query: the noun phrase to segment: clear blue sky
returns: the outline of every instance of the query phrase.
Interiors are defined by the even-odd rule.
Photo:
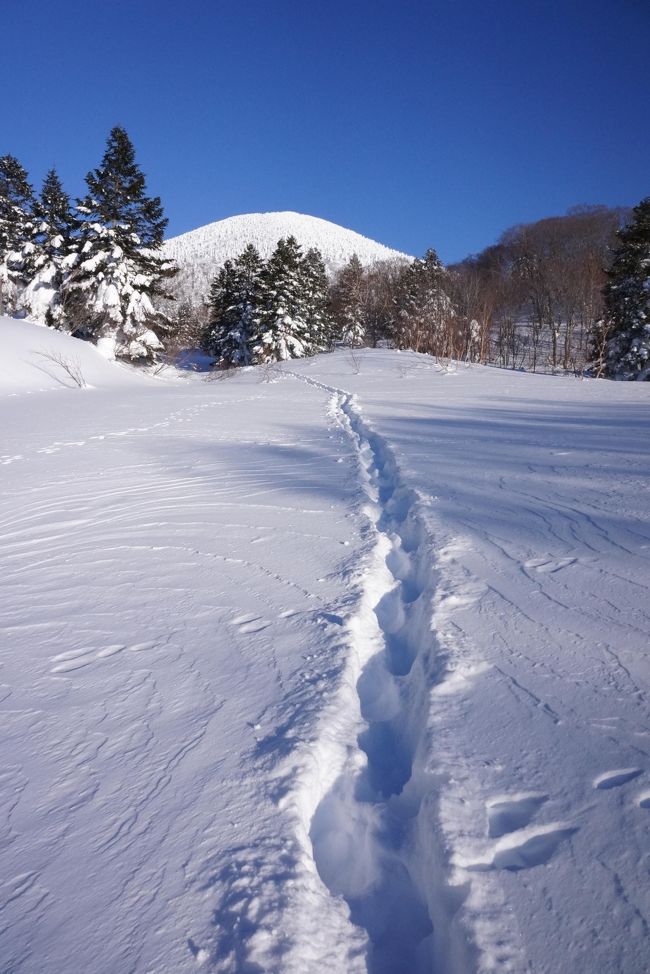
[[[55,163],[71,195],[83,192],[83,175],[100,161],[108,132],[115,123],[127,127],[152,192],[162,196],[172,235],[236,213],[291,209],[332,220],[411,254],[433,246],[447,262],[490,245],[507,226],[559,213],[578,203],[634,204],[650,193],[650,1],[638,0],[348,0],[4,0],[0,17],[0,78],[3,94],[0,152],[18,156],[38,186],[47,168]]]

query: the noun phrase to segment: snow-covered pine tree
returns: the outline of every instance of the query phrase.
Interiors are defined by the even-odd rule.
[[[176,343],[180,349],[190,349],[198,346],[200,341],[200,333],[197,327],[197,316],[191,301],[185,300],[178,304],[175,315],[173,317],[173,331]]]
[[[360,346],[364,344],[366,337],[366,327],[364,303],[363,299],[365,276],[364,269],[357,255],[353,254],[348,262],[339,272],[333,291],[333,297],[334,317],[336,325],[336,339],[352,346]]]
[[[250,243],[234,261],[226,261],[213,281],[210,294],[210,320],[204,336],[204,349],[216,357],[219,367],[243,366],[250,364],[253,358],[252,348],[256,345],[259,337],[257,330],[260,307],[262,260],[256,248]]]
[[[32,211],[33,201],[33,191],[26,171],[15,157],[8,155],[0,157],[0,314],[12,313],[17,310],[21,292],[28,281],[25,275],[23,251],[27,244],[31,241],[34,230],[34,223]]]
[[[235,276],[232,260],[226,260],[219,269],[211,284],[209,298],[209,320],[204,333],[202,346],[205,351],[219,361],[222,357],[222,345],[224,337],[230,329],[228,314],[235,302]]]
[[[333,337],[333,324],[330,309],[330,288],[325,266],[321,252],[316,248],[311,248],[304,255],[301,266],[302,290],[306,319],[308,326],[308,337],[309,345],[308,354],[314,354],[330,347]]]
[[[63,297],[69,322],[66,326],[77,335],[95,341],[107,355],[145,363],[154,359],[163,348],[161,337],[171,329],[169,318],[154,307],[153,298],[167,296],[163,282],[177,271],[174,264],[163,256],[161,249],[166,224],[160,198],[146,196],[145,178],[135,160],[134,148],[125,130],[116,126],[110,133],[101,165],[86,176],[89,193],[76,207],[83,218],[80,231],[80,251],[78,265],[64,284]]]
[[[311,352],[311,341],[303,291],[302,254],[300,246],[293,235],[285,239],[280,239],[273,253],[265,265],[261,278],[261,298],[258,336],[252,347],[253,361],[263,363],[302,357]]]
[[[610,336],[607,345],[606,375],[623,379],[650,380],[650,197],[646,197],[634,208],[632,221],[617,233],[619,244],[607,275],[609,279],[603,291],[606,311],[604,325]]]
[[[447,272],[433,249],[428,249],[423,259],[415,259],[402,273],[397,288],[397,302],[393,339],[397,347],[427,352],[438,355],[451,354],[446,347],[446,323],[451,311],[451,302],[446,292]]]
[[[62,285],[76,263],[78,251],[75,235],[79,224],[71,209],[69,197],[65,192],[54,167],[46,175],[40,195],[33,203],[34,229],[32,238],[23,249],[25,272],[30,281],[20,297],[20,306],[31,319],[56,327],[61,327],[64,319],[64,309],[60,299]]]

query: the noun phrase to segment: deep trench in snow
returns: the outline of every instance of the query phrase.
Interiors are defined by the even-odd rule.
[[[356,698],[358,713],[356,738],[343,743],[351,752],[338,777],[316,805],[309,828],[313,858],[320,877],[332,895],[346,900],[352,923],[365,930],[368,939],[367,966],[368,974],[426,974],[441,968],[448,956],[463,957],[463,969],[468,972],[474,967],[465,943],[449,944],[448,916],[459,906],[443,881],[436,838],[418,827],[418,817],[424,801],[432,798],[433,785],[419,756],[425,753],[430,688],[445,677],[445,659],[432,628],[432,608],[437,576],[433,544],[418,508],[419,496],[404,484],[390,446],[364,422],[352,395],[294,373],[294,377],[332,394],[332,414],[352,440],[366,497],[365,512],[374,533],[374,549],[363,576],[361,605],[349,624],[351,651],[357,659]],[[341,706],[351,703],[343,696]]]

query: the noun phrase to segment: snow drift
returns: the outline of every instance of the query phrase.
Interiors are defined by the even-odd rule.
[[[0,317],[0,395],[21,395],[38,392],[77,388],[79,384],[104,387],[149,384],[151,380],[143,373],[128,366],[109,361],[93,344],[76,339],[66,334],[27,320]]]

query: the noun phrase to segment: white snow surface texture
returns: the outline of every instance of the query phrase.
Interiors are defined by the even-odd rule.
[[[648,966],[650,830],[648,386],[516,373],[478,367],[443,370],[427,357],[383,350],[362,352],[360,364],[341,352],[268,370],[247,369],[222,382],[148,377],[103,360],[91,347],[29,323],[0,320],[1,486],[0,970],[13,974],[239,972],[283,974],[466,974],[498,972],[641,974]],[[79,361],[91,387],[83,389],[44,372],[33,350],[51,344]]]
[[[381,261],[411,261],[410,257],[341,226],[320,218],[288,211],[237,215],[166,240],[164,247],[165,255],[176,261],[181,269],[171,285],[182,297],[198,302],[207,297],[212,279],[226,260],[236,258],[249,243],[255,246],[264,260],[270,257],[279,239],[294,235],[305,252],[311,248],[319,249],[330,276],[344,266],[355,253],[363,265],[368,266]]]

